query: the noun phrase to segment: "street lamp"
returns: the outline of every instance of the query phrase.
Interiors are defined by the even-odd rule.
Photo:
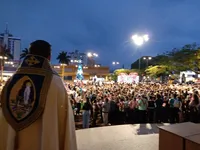
[[[119,65],[119,62],[112,62],[113,65]]]
[[[143,57],[143,59],[147,61],[147,68],[148,66],[149,59],[150,61],[152,59],[152,57]]]
[[[15,63],[8,61],[6,61],[5,64],[8,64],[13,65]]]
[[[93,56],[98,57],[98,54],[94,53],[93,52]]]
[[[88,52],[87,55],[89,57],[98,57],[98,55],[99,54],[95,53]]]
[[[94,65],[94,67],[100,67],[100,65]]]
[[[83,69],[88,69],[88,67],[87,66],[83,66]]]
[[[71,60],[71,63],[82,63],[82,62],[81,58],[80,60]]]
[[[10,66],[14,67],[14,65],[15,67],[14,62],[10,61],[6,61],[4,62],[7,66],[8,64],[10,68]]]
[[[88,58],[89,57],[92,57],[92,53],[88,52],[90,53],[87,53]]]
[[[95,65],[94,58],[99,56],[98,55],[97,53],[93,53],[89,52],[88,51],[87,56],[89,59],[88,60],[90,59],[91,62],[92,60],[92,64],[89,64],[89,61],[88,61],[88,65],[92,65],[94,66]]]
[[[131,37],[134,43],[137,47],[138,49],[138,47],[143,45],[145,42],[149,41],[149,36],[147,34],[143,35],[138,35],[136,34]],[[141,61],[139,56],[139,67],[138,65],[140,71],[140,67],[141,63],[140,61]]]
[[[4,64],[4,60],[7,60],[8,58],[4,56],[0,56],[1,64],[1,80],[3,83],[3,78]]]
[[[116,61],[113,61],[112,63],[113,67],[113,71],[114,73],[114,70],[118,69],[114,67],[120,64],[120,63]]]

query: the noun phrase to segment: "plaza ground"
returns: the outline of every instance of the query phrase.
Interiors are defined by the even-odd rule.
[[[138,150],[158,150],[158,143],[159,139],[158,130],[159,132],[158,126],[167,125],[169,124],[136,124],[134,125],[129,125],[109,126],[105,127],[93,128],[78,130],[76,132],[77,138],[78,150],[133,150],[131,149]]]
[[[132,150],[130,149],[139,150],[158,150],[158,136],[159,138],[158,131],[158,126],[167,125],[169,124],[136,124],[134,125],[125,125],[113,126],[101,127],[85,129],[76,130],[76,134],[77,140],[78,150]],[[0,110],[0,112],[0,118],[2,114]]]

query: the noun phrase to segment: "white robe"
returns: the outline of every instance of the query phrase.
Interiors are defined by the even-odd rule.
[[[62,81],[59,76],[54,75],[48,92],[45,109],[43,115],[36,121],[32,124],[26,128],[18,132],[19,138],[19,144],[18,142],[19,148],[16,150],[77,150],[75,131],[74,118],[70,102],[68,99],[67,92]],[[0,150],[15,150],[14,147],[15,136],[16,134],[12,127],[8,124],[2,114],[0,108]]]

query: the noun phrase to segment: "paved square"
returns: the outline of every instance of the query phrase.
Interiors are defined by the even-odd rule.
[[[94,128],[79,130],[76,131],[77,136],[78,150],[158,150],[158,127],[156,127],[161,125],[153,124],[144,124],[142,125],[138,124],[136,125],[130,125],[110,126],[106,127]],[[168,124],[163,124],[166,125]]]

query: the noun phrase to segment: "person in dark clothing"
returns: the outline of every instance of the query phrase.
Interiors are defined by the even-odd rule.
[[[95,101],[96,99],[96,95],[94,94],[92,94],[91,98],[91,102]]]
[[[79,100],[76,104],[76,109],[77,107],[76,114],[77,115],[81,114],[80,113],[81,107],[81,104]]]
[[[93,107],[93,115],[92,126],[95,127],[96,127],[96,123],[98,118],[99,111],[99,109],[100,111],[99,106],[96,100],[94,100]]]
[[[155,118],[156,123],[161,123],[162,121],[162,110],[163,100],[161,99],[161,95],[159,94],[157,94],[155,104],[155,112],[156,116],[155,114],[156,118],[156,120]]]
[[[109,123],[113,125],[114,124],[116,124],[116,116],[117,106],[115,102],[116,101],[111,100],[110,103],[110,107],[108,117]]]
[[[154,123],[154,116],[155,106],[154,102],[155,104],[155,97],[151,96],[150,95],[150,100],[148,102],[148,119],[149,123]]]
[[[179,116],[180,112],[180,108],[182,103],[181,97],[177,97],[177,96],[177,95],[173,97],[175,97],[174,106],[174,113],[175,123],[179,123],[180,121],[180,114]]]
[[[190,115],[189,114],[190,110],[189,112],[189,106],[190,100],[187,99],[183,101],[182,106],[183,120],[183,122],[188,122],[190,119]]]
[[[137,101],[136,97],[132,97],[132,99],[129,103],[129,123],[134,124],[132,123],[136,123],[139,121],[137,119],[138,117],[136,113],[137,111]]]
[[[169,122],[169,118],[170,112],[169,114],[170,110],[170,107],[168,101],[168,97],[166,96],[164,96],[162,110],[162,122],[164,123],[168,123]]]

